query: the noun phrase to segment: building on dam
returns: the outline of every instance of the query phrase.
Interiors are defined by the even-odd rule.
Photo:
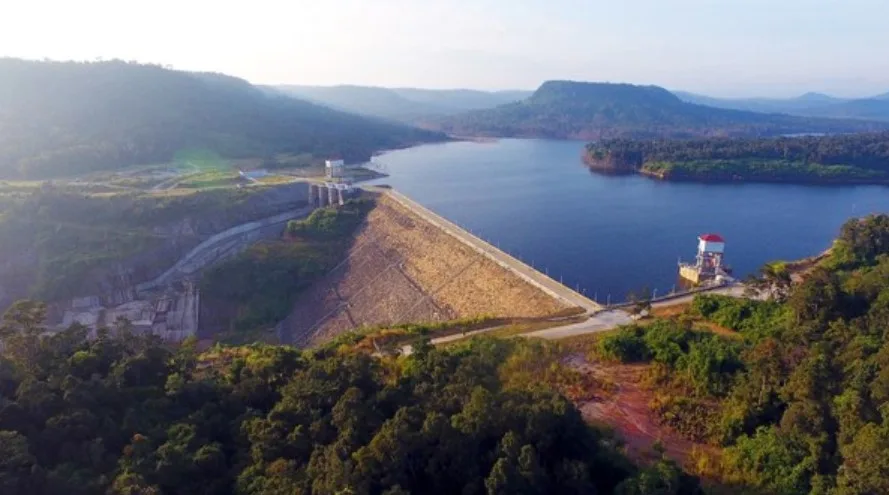
[[[724,238],[718,234],[710,233],[698,236],[698,249],[694,264],[679,262],[679,275],[681,280],[693,286],[716,284],[731,280],[729,268],[724,264],[725,242]]]

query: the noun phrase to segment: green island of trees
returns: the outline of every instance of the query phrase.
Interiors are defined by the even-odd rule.
[[[655,396],[650,405],[661,421],[692,439],[723,447],[722,463],[709,474],[731,485],[745,487],[754,493],[783,494],[889,494],[889,284],[889,216],[881,215],[846,223],[831,253],[790,291],[775,291],[769,301],[743,300],[713,295],[697,296],[690,312],[708,321],[737,332],[732,338],[693,330],[686,317],[658,321],[648,326],[633,326],[600,340],[594,354],[626,362],[649,362]]]
[[[669,141],[611,140],[587,144],[583,159],[593,170],[622,173],[639,173],[660,179],[721,182],[736,181],[817,183],[889,183],[889,133],[875,133],[771,138],[704,139]]]

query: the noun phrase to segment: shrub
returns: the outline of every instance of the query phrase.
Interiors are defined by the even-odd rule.
[[[598,348],[599,352],[606,358],[618,360],[622,362],[639,362],[651,360],[651,353],[644,339],[645,330],[639,327],[630,327],[621,330],[615,334],[607,336],[600,341]]]

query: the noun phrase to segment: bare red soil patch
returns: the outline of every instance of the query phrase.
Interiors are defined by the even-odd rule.
[[[666,455],[683,466],[689,467],[691,463],[691,453],[696,449],[706,452],[716,452],[712,446],[691,441],[668,427],[659,424],[656,417],[648,408],[653,394],[643,385],[643,378],[648,365],[633,365],[614,363],[590,363],[582,355],[574,355],[567,362],[571,368],[593,376],[598,381],[614,384],[609,393],[596,396],[589,400],[578,402],[578,406],[587,421],[605,425],[613,429],[624,442],[627,455],[636,462],[650,462],[658,459],[660,455],[653,448],[658,441],[664,447]]]

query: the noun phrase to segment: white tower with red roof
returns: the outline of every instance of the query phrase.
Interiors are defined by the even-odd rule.
[[[696,257],[697,267],[699,271],[702,275],[715,277],[720,271],[722,267],[723,257],[725,250],[725,241],[719,234],[709,233],[699,236],[698,252]]]
[[[726,271],[723,265],[723,258],[725,250],[725,241],[723,237],[718,234],[712,233],[703,234],[698,237],[698,249],[695,264],[679,263],[680,273],[680,277],[694,285],[699,285],[705,282],[716,280],[718,277],[726,275]]]

